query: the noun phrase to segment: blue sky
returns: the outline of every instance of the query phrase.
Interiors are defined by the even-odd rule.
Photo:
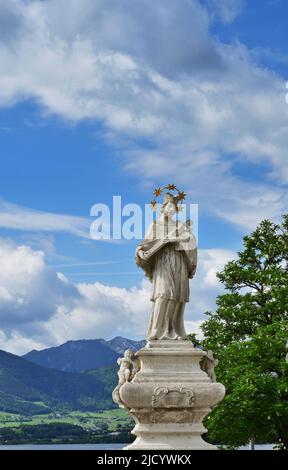
[[[159,2],[103,0],[10,0],[0,0],[0,214],[0,258],[4,267],[0,280],[0,347],[17,353],[84,337],[111,337],[118,334],[143,338],[149,315],[149,285],[134,264],[134,252],[138,241],[98,242],[87,237],[91,205],[100,202],[111,206],[113,195],[121,195],[124,204],[132,202],[143,206],[151,200],[154,187],[174,182],[188,193],[188,202],[199,204],[199,267],[197,277],[191,282],[191,302],[187,309],[187,329],[198,331],[205,310],[213,308],[219,288],[214,273],[241,248],[241,235],[250,231],[265,217],[278,221],[286,209],[288,173],[287,156],[288,106],[285,102],[285,83],[288,76],[287,26],[288,6],[284,0],[223,0],[175,0]]]

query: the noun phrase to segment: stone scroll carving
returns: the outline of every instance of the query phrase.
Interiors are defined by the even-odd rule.
[[[157,387],[154,391],[152,398],[152,408],[172,408],[193,407],[194,403],[194,394],[193,390],[183,386],[176,386],[172,387]]]

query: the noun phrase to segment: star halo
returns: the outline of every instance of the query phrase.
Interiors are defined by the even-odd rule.
[[[186,196],[186,194],[184,191],[180,191],[175,184],[168,184],[168,185],[161,187],[156,187],[153,193],[154,198],[151,202],[151,207],[153,211],[157,211],[157,206],[158,204],[156,199],[161,196],[164,190],[172,191],[176,191],[178,195],[174,198],[180,203],[185,200]],[[177,211],[181,211],[181,206],[177,205]]]

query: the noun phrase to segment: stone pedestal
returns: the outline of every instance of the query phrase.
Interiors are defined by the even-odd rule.
[[[218,383],[213,383],[206,373],[200,369],[199,362],[205,353],[194,348],[190,341],[165,340],[149,341],[146,346],[134,355],[140,359],[140,369],[131,381],[119,386],[118,393],[120,406],[126,407],[136,423],[132,433],[136,436],[136,440],[124,449],[152,449],[215,450],[216,447],[205,442],[201,436],[206,430],[202,423],[203,418],[210,412],[212,407],[222,400],[225,394],[225,389],[223,385]]]

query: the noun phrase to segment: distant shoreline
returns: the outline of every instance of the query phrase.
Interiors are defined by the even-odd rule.
[[[25,450],[30,451],[37,450],[37,451],[41,450],[45,451],[49,450],[53,451],[54,450],[81,450],[85,451],[98,450],[120,450],[128,444],[120,443],[116,443],[112,444],[106,443],[101,444],[63,444],[45,445],[41,444],[21,445],[0,445],[0,451],[10,450],[14,451],[21,451]],[[273,444],[263,444],[261,445],[256,445],[254,450],[273,450]],[[250,446],[246,446],[241,448],[237,450],[250,450]]]
[[[41,444],[9,445],[0,445],[0,451],[6,451],[4,450],[11,451],[20,451],[25,450],[29,451],[34,450],[40,451],[39,450],[47,451],[45,450],[107,450],[116,450],[116,449],[120,450],[128,444],[121,443],[117,443],[112,444],[106,443],[100,443],[98,444],[49,444],[45,445]]]

